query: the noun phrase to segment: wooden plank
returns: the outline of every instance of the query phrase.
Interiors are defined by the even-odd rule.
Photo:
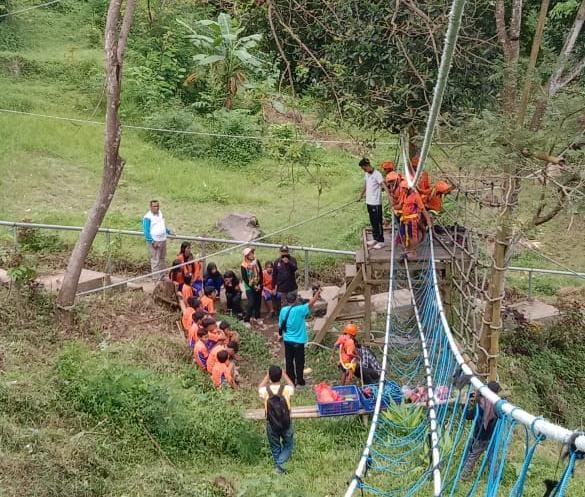
[[[364,299],[365,303],[364,310],[364,319],[365,343],[369,344],[370,340],[371,320],[371,316],[372,302],[371,298],[372,294],[372,287],[368,283],[371,276],[371,270],[369,265],[364,265],[363,268],[364,275],[363,276],[365,284],[364,293]]]
[[[359,272],[349,285],[344,295],[338,299],[337,304],[325,322],[320,330],[317,330],[316,334],[312,341],[317,343],[321,343],[327,332],[334,322],[349,298],[363,280],[363,273]]]

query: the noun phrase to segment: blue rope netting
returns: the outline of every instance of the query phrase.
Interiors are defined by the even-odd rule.
[[[469,457],[475,449],[474,443],[483,423],[483,415],[478,402],[479,395],[469,383],[459,381],[461,374],[460,367],[450,345],[442,318],[443,308],[436,291],[436,269],[432,254],[432,236],[427,236],[417,250],[418,268],[409,271],[408,264],[401,265],[396,259],[390,280],[395,286],[397,265],[409,281],[412,289],[412,298],[419,318],[390,315],[388,322],[390,338],[401,344],[389,350],[385,379],[412,388],[428,385],[419,332],[423,335],[427,351],[436,420],[440,462],[439,466],[441,486],[438,494],[432,489],[435,476],[432,466],[428,407],[424,402],[399,406],[393,403],[379,416],[368,458],[368,470],[362,478],[357,478],[357,486],[362,493],[386,497],[409,497],[417,495],[465,496],[470,497],[477,495],[519,497],[523,495],[535,453],[545,438],[535,432],[534,427],[521,425],[513,417],[513,411],[506,414],[502,409],[505,400],[494,405],[496,421],[484,451],[477,458],[476,467],[470,466]],[[550,497],[564,497],[579,454],[569,451],[564,472]],[[543,475],[532,475],[537,483]]]

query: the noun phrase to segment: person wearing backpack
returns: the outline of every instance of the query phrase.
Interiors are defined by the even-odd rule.
[[[293,428],[290,413],[290,399],[294,392],[294,384],[288,376],[279,366],[273,364],[259,386],[259,396],[264,401],[265,407],[267,436],[277,473],[282,474],[286,472],[282,465],[291,457],[293,447]],[[280,383],[284,377],[285,384]]]

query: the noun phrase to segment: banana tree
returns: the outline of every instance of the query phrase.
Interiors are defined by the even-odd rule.
[[[249,73],[257,75],[262,74],[266,65],[258,46],[262,38],[261,34],[242,36],[244,29],[226,13],[220,13],[217,20],[200,20],[192,27],[181,21],[177,21],[189,31],[188,37],[198,52],[192,57],[196,67],[209,67],[219,78],[225,94],[224,107],[228,109],[232,108],[234,98]],[[191,75],[188,79],[194,79],[195,75]]]

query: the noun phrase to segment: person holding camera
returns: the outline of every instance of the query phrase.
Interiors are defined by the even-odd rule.
[[[275,296],[277,305],[280,305],[280,302],[286,303],[288,295],[291,294],[296,298],[298,289],[296,278],[296,272],[298,267],[296,258],[290,255],[289,248],[287,245],[282,245],[280,249],[280,257],[274,262],[272,278],[273,284],[272,292]]]
[[[286,298],[287,305],[281,309],[279,316],[279,334],[282,338],[284,343],[285,353],[286,374],[296,386],[304,386],[305,346],[308,341],[308,335],[306,323],[306,319],[315,303],[320,299],[320,288],[316,288],[310,301],[299,301],[295,293],[289,293]]]

